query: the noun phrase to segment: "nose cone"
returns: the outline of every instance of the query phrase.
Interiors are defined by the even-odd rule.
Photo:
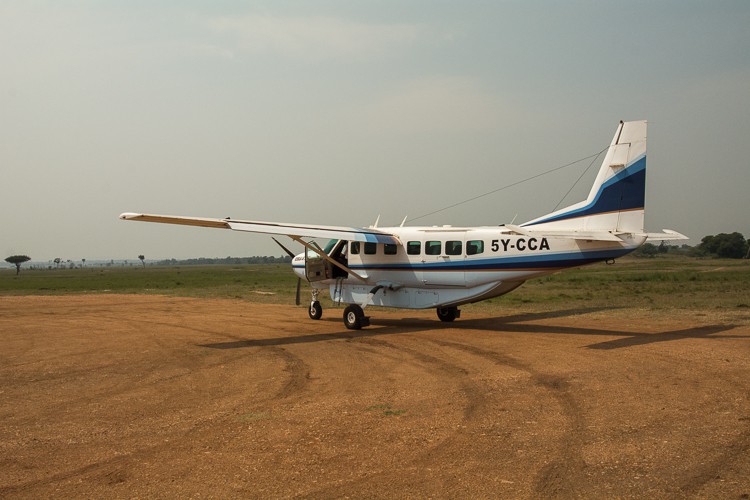
[[[302,279],[306,279],[305,272],[305,257],[304,253],[297,254],[292,260],[292,268],[294,272],[298,277]]]

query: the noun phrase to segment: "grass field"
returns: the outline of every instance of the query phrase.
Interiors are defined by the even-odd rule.
[[[513,293],[473,306],[480,308],[497,308],[533,304],[535,308],[556,307],[563,303],[572,307],[606,307],[619,306],[644,308],[723,309],[750,308],[750,260],[701,259],[668,256],[649,259],[624,258],[611,265],[601,263],[529,281]],[[264,303],[293,303],[297,280],[287,265],[224,265],[168,267],[121,267],[45,270],[23,270],[17,277],[13,269],[0,270],[0,295],[51,295],[101,293],[156,294],[195,297],[233,298]],[[307,287],[303,286],[303,301],[309,297]]]

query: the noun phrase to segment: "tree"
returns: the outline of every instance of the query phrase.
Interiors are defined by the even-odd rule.
[[[741,233],[735,232],[730,234],[726,233],[705,236],[700,242],[699,249],[709,254],[724,258],[735,258],[739,259],[744,257],[748,251],[748,243]]]
[[[647,242],[642,245],[634,252],[636,256],[641,257],[653,258],[658,252],[658,249],[656,245]]]
[[[21,264],[32,259],[28,256],[24,255],[14,255],[6,258],[5,257],[5,261],[16,266],[17,272],[17,276],[20,272],[20,268]]]
[[[62,261],[62,259],[58,257],[53,260],[54,264],[55,262],[56,268],[59,268],[59,266]]]
[[[138,256],[138,259],[140,259],[142,263],[143,267],[145,267],[145,256],[142,254]]]

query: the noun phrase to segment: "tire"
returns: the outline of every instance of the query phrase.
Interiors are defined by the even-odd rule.
[[[364,313],[361,307],[356,304],[352,304],[345,308],[343,315],[344,323],[347,329],[358,330],[362,328],[364,321]]]
[[[323,311],[322,307],[319,301],[313,301],[308,310],[309,317],[314,320],[318,320],[322,317]]]
[[[455,307],[446,307],[444,308],[437,308],[437,315],[440,320],[444,322],[453,322],[458,316],[458,309]]]

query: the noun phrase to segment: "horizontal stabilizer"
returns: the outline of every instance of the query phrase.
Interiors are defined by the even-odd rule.
[[[638,235],[640,236],[645,236],[649,240],[660,240],[664,241],[671,240],[686,240],[690,239],[690,238],[676,231],[667,229],[663,229],[663,233],[646,233]]]
[[[606,231],[549,230],[538,231],[510,224],[503,226],[515,233],[530,237],[536,237],[567,238],[579,240],[594,241],[609,241],[622,243],[623,241],[617,234]]]

